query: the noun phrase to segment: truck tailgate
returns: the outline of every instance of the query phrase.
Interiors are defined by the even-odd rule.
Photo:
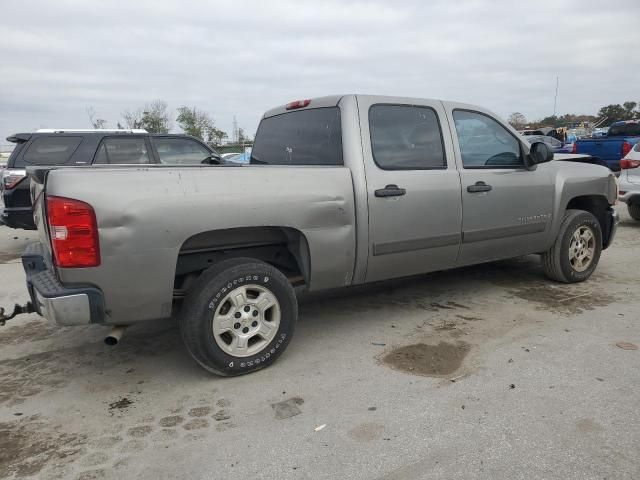
[[[622,147],[623,140],[614,138],[608,139],[582,139],[577,141],[576,149],[578,154],[587,154],[591,156],[597,157],[605,161],[609,167],[611,169],[616,171],[620,169],[619,165],[619,161],[621,157]]]

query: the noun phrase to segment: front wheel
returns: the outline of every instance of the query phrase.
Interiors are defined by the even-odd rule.
[[[566,283],[573,283],[585,281],[589,278],[597,266],[602,250],[602,232],[598,220],[589,212],[578,210],[567,210],[564,217],[556,240],[551,248],[546,252],[542,254],[542,264],[546,275],[553,280]]]
[[[630,216],[635,220],[640,221],[640,204],[628,204],[627,206]]]
[[[285,276],[278,270],[263,262],[247,258],[225,260],[215,265],[203,273],[185,298],[180,320],[181,333],[185,344],[192,357],[207,370],[222,376],[236,376],[263,368],[274,362],[287,346],[294,332],[297,318],[297,302],[293,288]]]

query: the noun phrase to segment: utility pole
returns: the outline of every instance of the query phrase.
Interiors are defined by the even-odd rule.
[[[233,139],[234,143],[237,143],[238,141],[238,125],[237,120],[235,114],[233,117]]]
[[[557,75],[556,80],[556,87],[555,91],[554,104],[553,115],[555,118],[556,114],[557,101],[558,91],[559,82],[559,78]]]

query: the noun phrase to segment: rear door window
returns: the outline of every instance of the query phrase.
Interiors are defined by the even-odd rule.
[[[47,136],[35,138],[23,155],[23,159],[26,164],[39,165],[59,165],[68,162],[82,141],[82,137],[66,136]]]
[[[343,165],[340,114],[339,107],[329,107],[291,112],[266,118],[262,120],[258,129],[251,155],[250,163],[266,165]]]
[[[94,160],[94,164],[150,164],[150,159],[146,142],[144,137],[136,137],[118,138],[110,137],[104,139],[99,147]]]
[[[162,164],[201,164],[211,156],[211,151],[193,139],[185,138],[157,137],[152,140]]]
[[[416,170],[445,168],[446,163],[440,126],[435,111],[427,107],[399,105],[373,105],[369,111],[369,121],[372,151],[375,163],[383,170]]]

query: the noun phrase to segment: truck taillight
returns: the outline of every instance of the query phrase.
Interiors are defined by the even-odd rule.
[[[631,169],[640,167],[640,160],[621,159],[620,164],[621,169]]]
[[[6,191],[12,189],[18,185],[26,176],[25,174],[16,174],[9,172],[3,172],[2,183],[3,187]]]
[[[88,204],[77,200],[53,196],[47,196],[47,213],[48,223],[55,263],[58,267],[69,268],[94,267],[100,265],[99,239],[96,218],[93,208]]]
[[[577,150],[577,142],[573,141],[575,142],[573,143],[571,152],[572,154],[576,154],[578,153]]]
[[[632,147],[631,143],[624,141],[622,145],[622,157],[626,156],[631,150],[633,146]]]

